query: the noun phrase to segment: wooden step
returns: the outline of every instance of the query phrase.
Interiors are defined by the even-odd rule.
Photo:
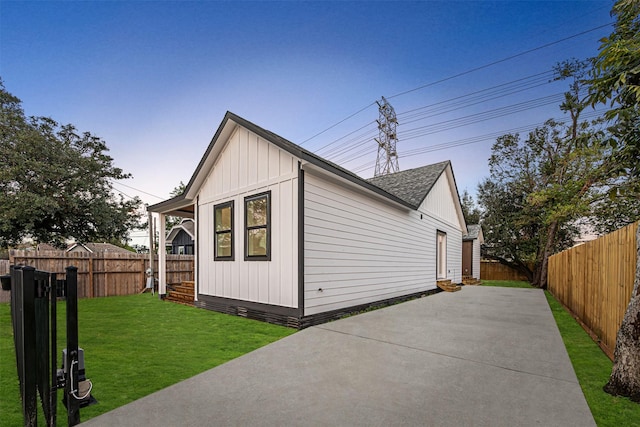
[[[170,290],[186,294],[189,294],[193,296],[195,293],[194,289],[177,285],[179,286],[173,286],[169,287]]]
[[[470,285],[474,286],[477,285],[481,285],[482,283],[480,280],[474,277],[470,276],[464,276],[463,275],[462,284],[466,285]]]
[[[169,301],[185,305],[194,306],[194,297],[195,293],[193,281],[184,281],[179,284],[171,284],[167,286],[167,295],[166,300]]]
[[[438,280],[437,282],[437,286],[441,289],[447,292],[454,292],[458,291],[462,288],[461,287],[457,285],[451,283],[451,280]]]
[[[194,300],[194,296],[189,294],[182,293],[182,292],[171,291],[167,294],[172,298],[183,300],[189,300],[193,301]]]

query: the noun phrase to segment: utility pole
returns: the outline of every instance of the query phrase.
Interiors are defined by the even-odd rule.
[[[399,171],[398,158],[396,149],[397,137],[396,129],[397,125],[397,120],[395,110],[383,96],[380,101],[376,101],[379,107],[379,119],[377,120],[379,131],[379,137],[374,139],[378,144],[378,150],[374,176],[384,175],[397,172]]]

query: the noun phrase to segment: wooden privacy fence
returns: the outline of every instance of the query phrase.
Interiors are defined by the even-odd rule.
[[[578,318],[582,324],[595,339],[608,356],[613,359],[617,333],[630,299],[634,282],[636,263],[636,231],[639,223],[635,223],[597,239],[575,247],[552,256],[549,260],[548,281],[548,290]]]
[[[480,271],[480,278],[484,280],[515,280],[528,281],[526,276],[518,271],[508,266],[502,264],[497,261],[485,260],[481,260]]]
[[[8,271],[8,265],[15,265],[20,264],[32,266],[36,269],[58,274],[59,278],[64,278],[65,268],[71,265],[78,267],[78,298],[84,298],[136,294],[144,289],[146,282],[146,271],[149,267],[149,254],[67,252],[61,251],[26,251],[10,250],[10,260],[0,264],[0,273],[4,267]],[[179,283],[186,280],[194,281],[194,255],[167,255],[166,259],[167,273],[167,283]],[[7,302],[11,299],[8,291],[0,291],[0,302]],[[156,279],[158,267],[156,255],[155,260]]]

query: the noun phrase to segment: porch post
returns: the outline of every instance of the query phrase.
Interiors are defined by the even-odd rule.
[[[158,281],[159,279],[158,288],[158,292],[161,298],[166,295],[166,232],[165,219],[166,215],[162,213],[159,213],[158,224],[159,239],[158,248]]]
[[[151,271],[151,293],[154,294],[155,285],[154,280],[155,282],[155,273],[154,258],[155,254],[154,245],[154,226],[153,228],[154,223],[153,212],[148,211],[148,219],[149,241],[149,268]],[[148,209],[148,205],[146,205],[147,209]]]
[[[198,219],[199,213],[199,195],[196,198],[194,209],[194,252],[194,274],[193,278],[194,282],[194,301],[198,301],[198,288],[199,290],[198,281],[198,273],[199,269],[198,258],[200,252],[199,247],[199,223]]]

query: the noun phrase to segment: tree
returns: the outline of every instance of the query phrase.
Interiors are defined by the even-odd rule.
[[[481,211],[476,205],[472,197],[465,188],[463,193],[461,201],[461,205],[465,222],[469,225],[480,224],[481,215]]]
[[[599,54],[595,61],[590,90],[590,100],[593,104],[608,103],[611,107],[606,116],[612,121],[611,131],[614,137],[609,144],[622,146],[618,155],[619,173],[624,174],[634,183],[631,191],[638,195],[638,176],[640,172],[640,112],[640,3],[636,0],[619,0],[613,6],[612,15],[616,17],[614,29],[609,37],[602,39]],[[604,387],[605,391],[613,395],[626,396],[640,403],[640,226],[636,238],[637,250],[635,280],[630,300],[617,335],[612,372],[608,382]]]
[[[167,232],[173,228],[176,225],[180,224],[183,218],[175,216],[165,216],[165,225]],[[172,190],[170,194],[171,198],[173,198],[182,195],[187,186],[181,181],[180,181],[179,185]]]
[[[548,257],[554,253],[572,245],[577,232],[576,221],[592,214],[592,209],[604,196],[604,189],[616,184],[611,175],[613,148],[605,146],[602,142],[608,134],[601,128],[601,121],[589,122],[580,121],[580,115],[586,105],[578,99],[581,90],[580,75],[586,64],[573,61],[562,64],[556,69],[561,77],[575,77],[560,107],[569,117],[566,123],[549,120],[541,127],[537,128],[523,140],[516,134],[510,134],[500,137],[493,146],[489,164],[491,176],[480,184],[478,190],[478,200],[483,209],[483,226],[488,257],[495,259],[524,273],[533,285],[546,288]]]
[[[8,92],[0,79],[0,157],[3,165],[0,171],[0,248],[15,244],[26,238],[31,238],[38,242],[47,242],[63,246],[68,238],[83,241],[118,239],[125,242],[129,230],[139,224],[137,210],[140,206],[140,199],[124,200],[122,196],[117,197],[112,190],[112,181],[130,178],[121,170],[113,165],[113,159],[105,153],[109,150],[104,141],[88,132],[80,133],[70,124],[62,126],[52,119],[44,117],[26,117],[19,99]]]

